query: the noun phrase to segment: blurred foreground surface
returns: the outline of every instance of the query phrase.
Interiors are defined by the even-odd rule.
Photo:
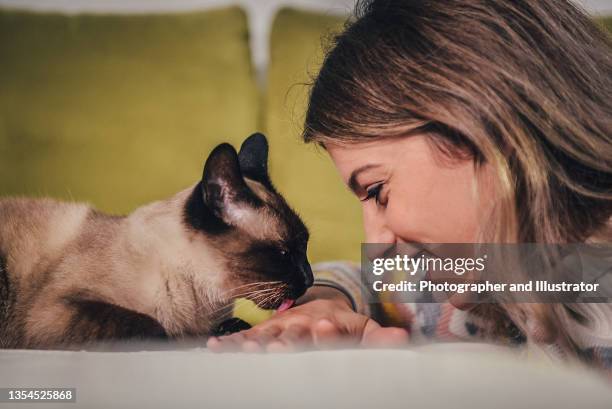
[[[69,408],[192,408],[196,407],[217,408],[407,408],[550,408],[561,409],[592,408],[610,408],[612,389],[602,378],[583,371],[557,367],[545,362],[529,363],[496,347],[471,344],[438,344],[411,350],[345,350],[266,355],[238,354],[212,354],[201,348],[170,350],[151,350],[154,345],[144,345],[145,351],[136,352],[143,347],[131,346],[131,352],[0,351],[0,387],[73,387],[77,389],[77,403],[69,404]],[[68,405],[47,403],[44,408],[60,408]],[[40,404],[22,404],[18,408],[40,407]]]

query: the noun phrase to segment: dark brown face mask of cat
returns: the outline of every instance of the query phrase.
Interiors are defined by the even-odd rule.
[[[186,202],[183,221],[189,229],[204,235],[215,252],[215,259],[224,266],[219,290],[232,298],[241,297],[249,298],[263,308],[271,309],[278,308],[282,303],[299,298],[313,282],[312,271],[306,255],[309,234],[304,224],[273,186],[268,173],[268,142],[263,134],[254,134],[244,141],[238,154],[230,144],[221,144],[212,151],[205,164],[202,180],[195,188]]]

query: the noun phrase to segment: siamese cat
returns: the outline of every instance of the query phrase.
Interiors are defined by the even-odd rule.
[[[70,348],[90,342],[124,339],[206,337],[230,313],[233,298],[245,297],[268,309],[290,306],[314,281],[306,253],[308,232],[304,224],[273,186],[268,175],[268,144],[264,135],[254,134],[244,141],[238,154],[230,144],[221,144],[214,149],[206,161],[201,182],[168,199],[143,206],[127,216],[106,215],[84,204],[68,203],[45,199],[0,199],[0,348]]]

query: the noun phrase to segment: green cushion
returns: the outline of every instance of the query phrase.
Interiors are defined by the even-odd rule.
[[[599,18],[598,20],[601,25],[611,33],[612,33],[612,16],[607,17]]]
[[[271,150],[271,168],[275,183],[304,218],[311,231],[311,258],[315,261],[334,259],[346,259],[359,260],[360,244],[364,239],[359,201],[348,192],[325,151],[312,145],[304,145],[299,137],[303,120],[308,88],[305,84],[311,79],[308,74],[315,74],[322,58],[322,36],[341,28],[342,18],[283,8],[277,15],[274,21],[271,34],[267,101],[264,115],[267,132],[272,141]]]
[[[259,97],[250,60],[246,15],[240,8],[235,7],[187,14],[117,15],[77,15],[41,14],[0,10],[0,195],[43,195],[87,201],[106,211],[126,212],[141,204],[169,196],[197,181],[201,176],[203,162],[214,145],[227,140],[236,144],[258,128]]]

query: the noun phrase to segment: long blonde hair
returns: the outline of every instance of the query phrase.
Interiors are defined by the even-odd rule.
[[[371,0],[358,2],[354,18],[348,21],[344,31],[335,36],[311,89],[303,136],[306,142],[331,143],[357,143],[377,138],[404,137],[413,133],[428,134],[439,149],[452,156],[468,152],[477,167],[487,164],[493,169],[497,180],[499,199],[486,242],[505,243],[572,243],[593,240],[612,242],[612,44],[609,36],[573,3],[563,0],[508,1],[504,0]],[[502,306],[503,314],[528,333],[534,322],[542,329],[539,341],[559,342],[572,350],[572,335],[568,329],[568,309],[560,304],[510,304]]]

